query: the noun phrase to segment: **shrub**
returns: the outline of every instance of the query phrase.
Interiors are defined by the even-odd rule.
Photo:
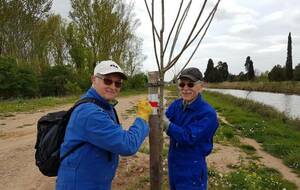
[[[300,81],[300,62],[295,68],[293,75],[294,73],[294,79],[298,81]]]
[[[17,70],[16,60],[12,59],[13,58],[0,57],[0,96],[5,99],[8,98],[12,97],[16,94],[17,84],[16,76]]]
[[[16,76],[17,83],[17,87],[16,92],[17,92],[16,96],[30,98],[35,97],[37,96],[39,91],[38,86],[37,76],[30,67],[27,67],[23,66],[19,68],[18,68]]]
[[[81,89],[76,82],[72,83],[74,82],[67,81],[66,85],[65,86],[66,90],[66,94],[69,95],[76,95],[81,93],[82,91]]]
[[[75,82],[75,78],[74,74],[73,74],[70,66],[62,65],[54,65],[56,66],[49,67],[45,70],[43,71],[41,76],[40,89],[42,96],[59,96],[66,95],[67,91],[66,86],[68,81],[73,82]]]
[[[144,73],[141,73],[137,74],[133,76],[128,78],[129,79],[125,81],[124,84],[123,88],[124,90],[129,89],[138,89],[145,88],[147,84],[148,80],[146,75]]]
[[[269,80],[274,81],[284,81],[286,78],[285,72],[285,68],[283,68],[279,65],[275,65],[269,73],[268,76]]]

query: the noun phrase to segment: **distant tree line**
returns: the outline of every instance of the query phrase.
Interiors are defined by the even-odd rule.
[[[63,95],[77,93],[81,92],[90,87],[90,76],[97,61],[101,60],[112,59],[120,64],[129,77],[125,88],[136,88],[145,85],[146,76],[140,72],[141,64],[145,57],[141,52],[142,40],[134,34],[135,30],[139,25],[139,21],[135,19],[132,10],[132,4],[127,4],[122,1],[116,0],[87,1],[77,0],[71,0],[70,20],[66,21],[59,16],[51,13],[52,0],[37,0],[33,1],[25,0],[0,0],[0,98],[51,96]],[[140,81],[136,84],[129,84],[132,82],[136,83],[136,80]]]
[[[252,60],[251,59],[249,55],[246,59],[245,65],[246,73],[242,72],[238,75],[234,75],[229,73],[228,68],[228,64],[225,62],[219,61],[217,65],[214,68],[214,63],[212,59],[209,59],[208,62],[206,70],[204,74],[204,80],[208,82],[214,82],[233,81],[239,81],[254,80],[255,78],[255,74]]]
[[[216,67],[214,67],[213,59],[209,59],[206,70],[204,74],[204,79],[208,82],[212,82],[235,81],[250,81],[255,80],[259,78],[265,80],[266,77],[270,81],[280,81],[293,80],[300,81],[300,63],[296,65],[293,70],[292,55],[292,42],[291,33],[289,33],[288,37],[287,54],[287,58],[285,66],[283,67],[280,65],[276,65],[272,68],[270,72],[267,71],[259,76],[255,76],[254,66],[250,56],[247,56],[244,66],[247,73],[241,72],[237,75],[230,74],[228,71],[228,66],[226,62],[219,61]]]

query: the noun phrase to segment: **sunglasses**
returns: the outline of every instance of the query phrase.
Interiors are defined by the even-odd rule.
[[[111,79],[110,79],[96,75],[96,77],[102,79],[105,85],[109,86],[114,83],[114,86],[117,88],[121,88],[122,86],[122,82],[120,81],[114,81]]]
[[[195,81],[197,82],[187,82],[189,83],[181,82],[179,83],[179,87],[183,88],[187,85],[189,88],[193,88],[195,85],[196,84],[200,83],[200,81]]]

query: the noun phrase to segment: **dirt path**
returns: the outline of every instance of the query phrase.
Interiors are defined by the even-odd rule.
[[[298,174],[293,173],[291,169],[285,165],[283,164],[282,160],[275,157],[264,151],[260,144],[255,141],[255,140],[248,138],[241,138],[240,136],[240,142],[244,144],[250,145],[256,149],[256,154],[261,158],[259,159],[261,163],[268,167],[276,169],[279,173],[280,172],[285,179],[290,181],[294,183],[297,187],[299,190],[300,188],[300,178],[296,175]],[[233,126],[223,117],[221,116],[218,116],[225,124]]]
[[[34,145],[36,138],[36,120],[46,113],[64,109],[68,109],[71,105],[67,105],[47,110],[43,110],[33,113],[22,113],[14,114],[8,117],[0,117],[0,190],[50,190],[54,189],[55,179],[43,176],[38,170],[34,162]],[[114,182],[114,189],[126,189],[126,181],[130,181],[136,175],[140,175],[141,172],[147,172],[148,168],[147,169],[148,156],[140,153],[133,157],[121,159],[120,170]],[[123,97],[119,99],[119,103],[116,107],[122,124],[125,128],[129,127],[134,118],[129,116],[126,111],[134,106],[139,99],[146,98],[146,95],[137,95],[139,96]]]

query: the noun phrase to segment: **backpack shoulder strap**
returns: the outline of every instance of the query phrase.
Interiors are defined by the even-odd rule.
[[[113,108],[114,113],[116,117],[117,123],[120,124],[118,116],[115,108]]]
[[[106,107],[103,103],[98,100],[94,98],[87,97],[79,100],[68,110],[64,119],[65,121],[69,121],[71,115],[75,108],[80,105],[84,103],[86,103],[90,102],[95,104],[104,109],[106,109]],[[61,157],[60,161],[63,161],[64,157],[65,158],[72,153],[77,149],[83,145],[85,144],[85,142],[81,142],[73,147],[69,150]],[[118,121],[118,118],[117,119]]]

